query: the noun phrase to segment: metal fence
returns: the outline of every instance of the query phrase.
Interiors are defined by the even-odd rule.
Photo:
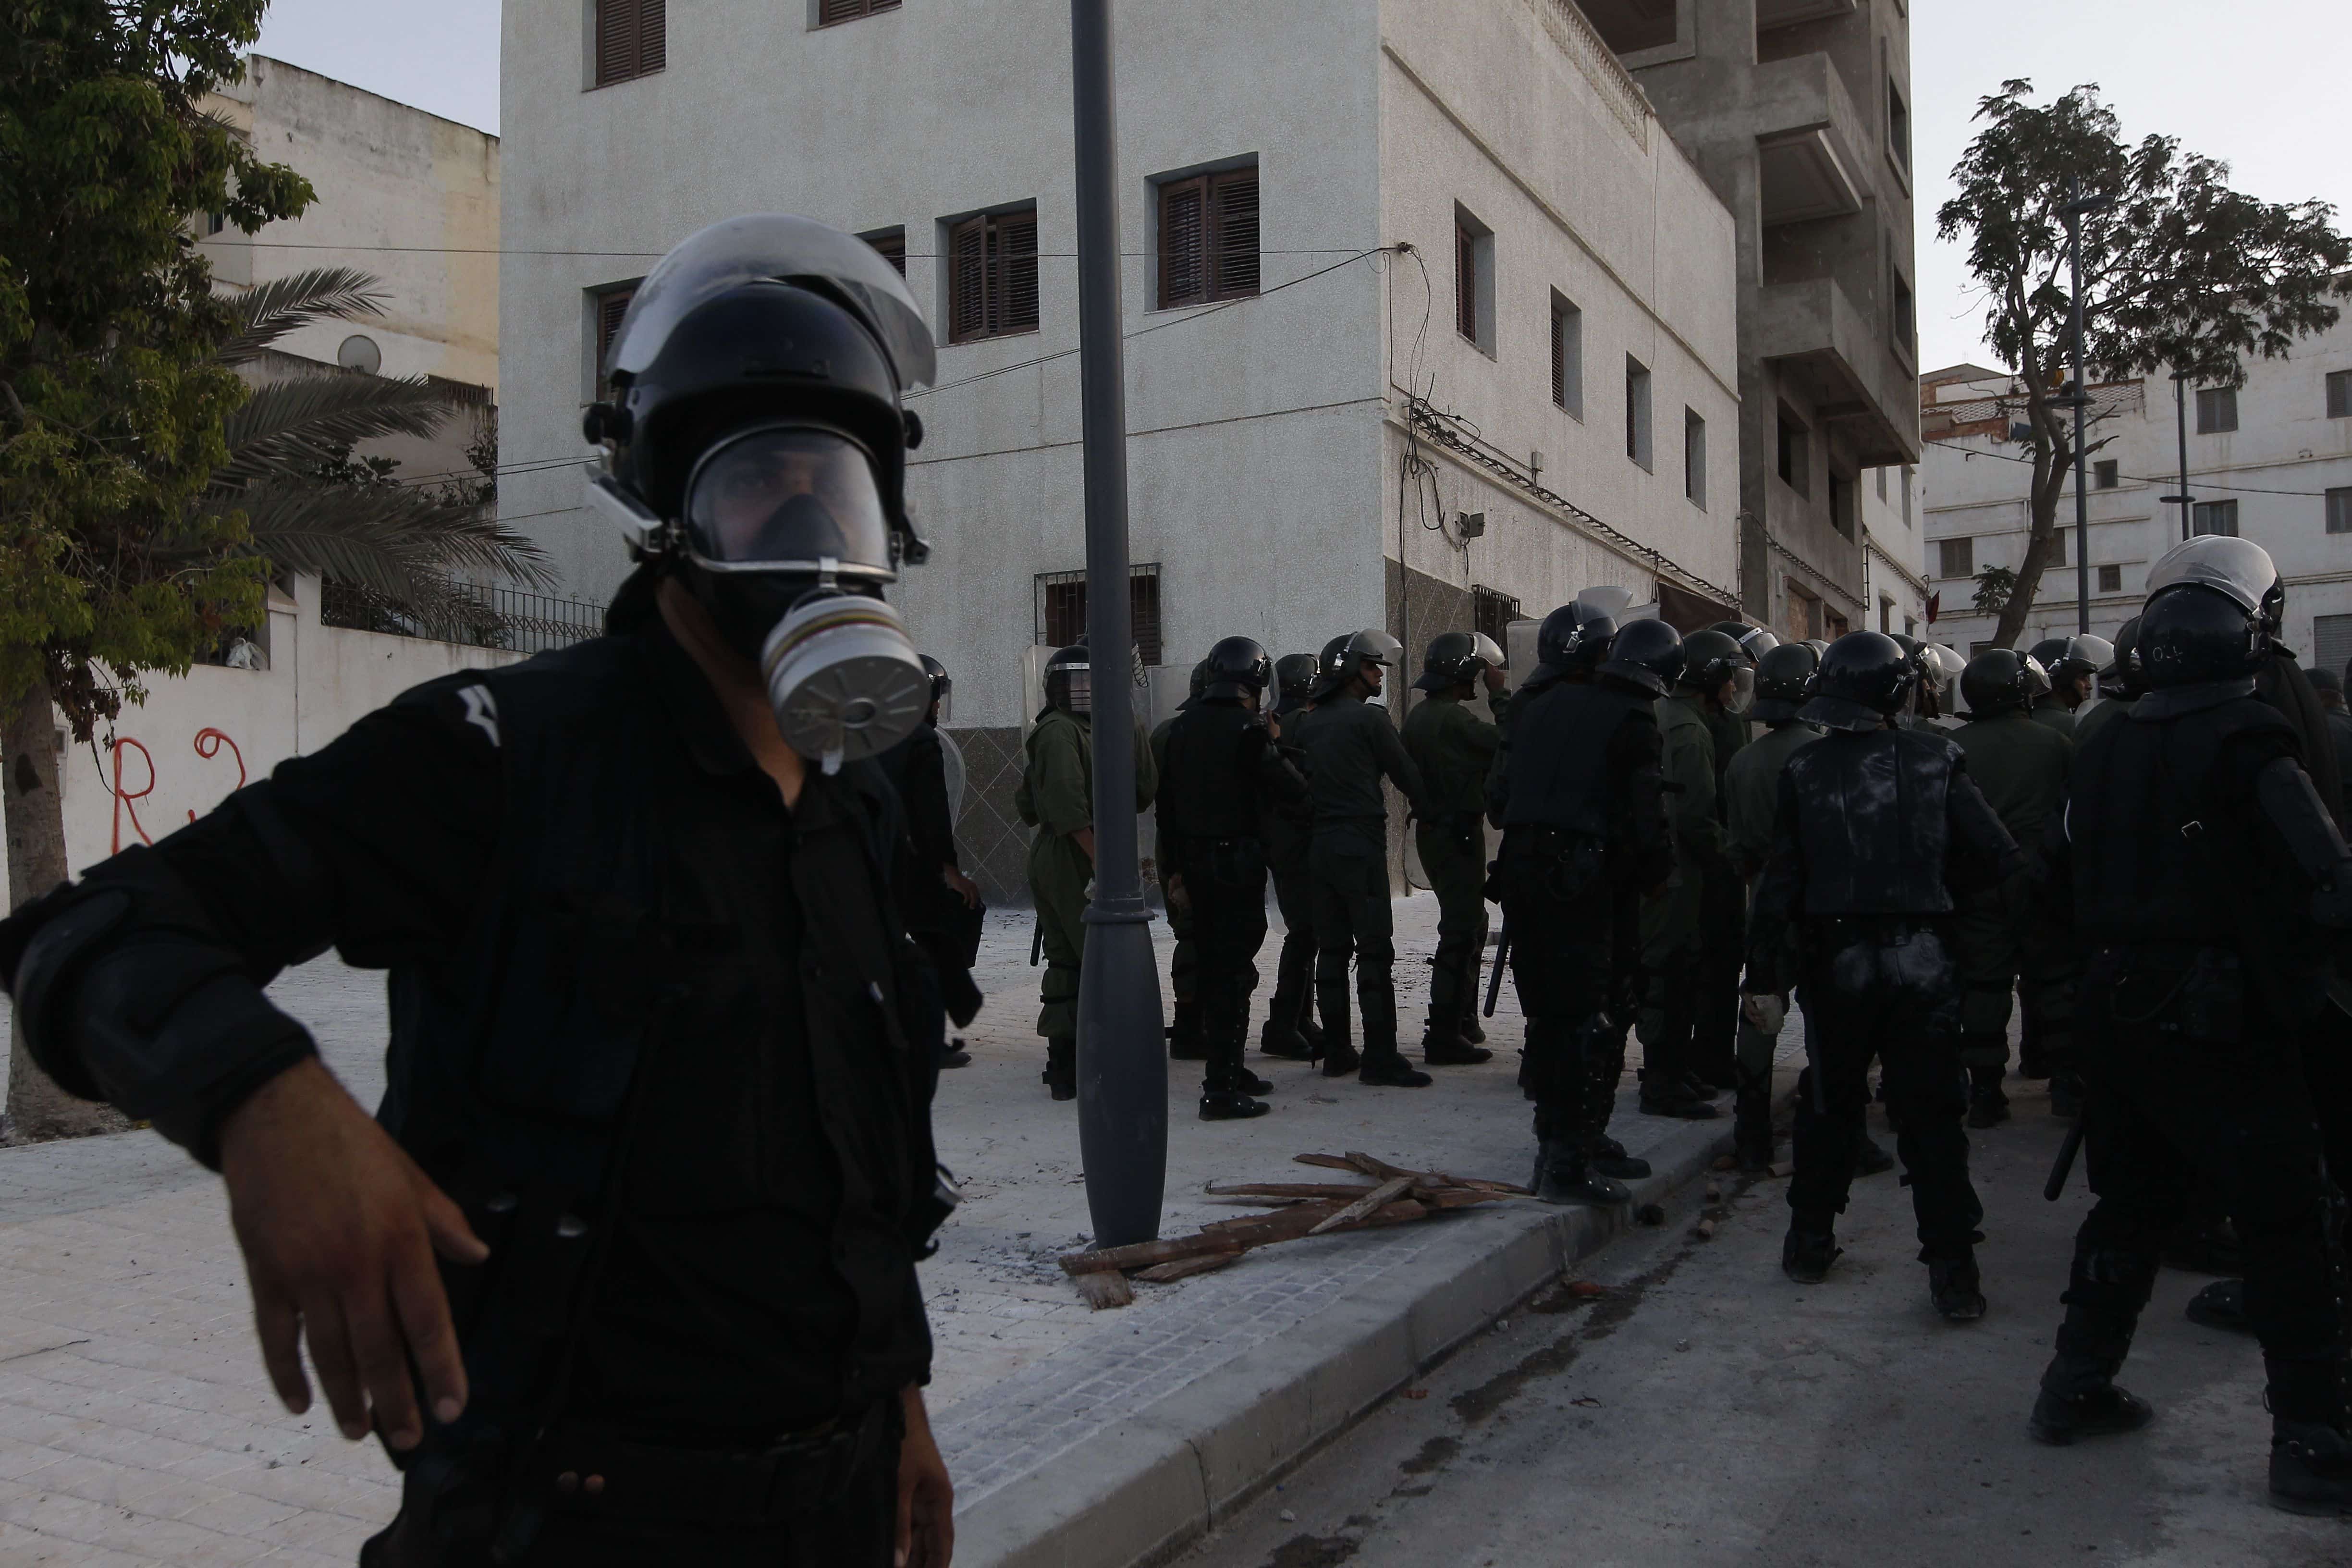
[[[341,579],[328,577],[321,581],[321,622],[327,626],[530,654],[562,647],[604,633],[604,604],[568,599],[503,587],[467,584],[453,584],[455,604],[422,613],[406,604]]]

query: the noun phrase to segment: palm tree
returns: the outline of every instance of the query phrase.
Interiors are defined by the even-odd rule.
[[[431,437],[457,409],[456,400],[425,378],[389,377],[324,368],[260,384],[223,426],[230,458],[215,475],[205,499],[215,510],[244,512],[249,539],[238,552],[265,557],[278,570],[313,574],[345,584],[395,616],[478,639],[497,629],[498,619],[472,581],[488,575],[542,588],[554,585],[544,554],[528,539],[497,521],[493,485],[415,485],[350,459],[355,445],[389,437]],[[324,267],[259,284],[234,300],[237,327],[217,353],[222,363],[250,365],[285,334],[319,321],[363,319],[383,313],[380,280],[354,268]]]

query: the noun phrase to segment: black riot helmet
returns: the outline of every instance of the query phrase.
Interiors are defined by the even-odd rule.
[[[1919,676],[1916,659],[1890,635],[1867,630],[1846,633],[1831,645],[1816,677],[1815,694],[1801,710],[1801,718],[1835,729],[1863,731],[1882,728],[1885,720],[1901,710]]]
[[[1800,642],[1776,646],[1764,653],[1758,665],[1755,677],[1755,700],[1750,715],[1768,724],[1778,725],[1796,720],[1799,708],[1811,694],[1811,683],[1820,665],[1820,655],[1808,644]]]
[[[2131,700],[2143,694],[2147,689],[2144,669],[2137,647],[2141,618],[2136,616],[2121,626],[2114,643],[2114,658],[2108,666],[2100,672],[2098,685],[2102,695],[2114,700]]]
[[[1214,644],[1200,668],[1206,680],[1199,694],[1211,699],[1254,699],[1264,692],[1274,679],[1274,663],[1265,647],[1254,639],[1239,636],[1226,637]]]
[[[1370,628],[1331,639],[1321,651],[1318,687],[1319,694],[1336,690],[1367,664],[1388,668],[1394,667],[1402,654],[1402,647],[1395,638],[1378,629]]]
[[[1319,669],[1319,660],[1316,655],[1307,653],[1292,653],[1281,657],[1276,663],[1275,670],[1282,701],[1286,709],[1307,700]]]
[[[1655,696],[1665,696],[1684,669],[1684,640],[1671,626],[1662,620],[1642,619],[1630,622],[1616,634],[1606,658],[1598,668],[1597,674],[1630,683]]]
[[[1456,685],[1477,679],[1482,668],[1502,668],[1507,661],[1501,648],[1489,637],[1480,633],[1447,632],[1432,640],[1425,653],[1423,675],[1413,683],[1416,689],[1430,692],[1444,690]]]
[[[2230,536],[2202,535],[2184,541],[2166,552],[2150,568],[2145,587],[2150,603],[2169,587],[2196,584],[2216,591],[2241,606],[2255,621],[2266,642],[2276,642],[2282,632],[2285,584],[2268,552],[2252,541]]]
[[[1580,597],[1552,611],[1539,626],[1537,641],[1538,660],[1543,666],[1555,672],[1591,671],[1608,657],[1612,641],[1618,633],[1618,621],[1599,606]]]
[[[1731,635],[1711,629],[1696,632],[1682,640],[1683,666],[1678,683],[1711,696],[1728,679],[1736,686],[1729,705],[1734,711],[1744,711],[1754,691],[1754,665]]]
[[[2048,673],[2053,672],[2053,668],[2064,652],[2067,639],[2063,637],[2049,637],[2037,641],[2027,654]]]
[[[1971,718],[1981,721],[2007,711],[2024,711],[2052,687],[2046,673],[2036,658],[2007,648],[1992,648],[1968,662],[1960,677],[1960,692]]]
[[[1057,650],[1047,662],[1043,676],[1048,704],[1072,714],[1091,714],[1091,660],[1084,641]]]
[[[2035,645],[2030,654],[2042,665],[2053,688],[2064,686],[2068,682],[2095,676],[2115,659],[2115,646],[2106,639],[2086,635],[2048,638]]]
[[[1768,629],[1738,620],[1726,620],[1715,624],[1706,629],[1730,637],[1752,663],[1760,665],[1763,656],[1780,645],[1779,637]]]
[[[2242,679],[2252,675],[2267,655],[2271,642],[2259,619],[2259,609],[2251,612],[2234,595],[2201,584],[2179,584],[2151,596],[2141,616],[2137,647],[2150,688],[2158,689],[2203,682]]]

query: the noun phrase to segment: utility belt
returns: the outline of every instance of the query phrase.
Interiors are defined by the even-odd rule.
[[[1896,947],[1923,933],[1942,938],[1948,928],[1948,917],[1941,915],[1899,914],[1860,914],[1856,915],[1805,916],[1801,924],[1807,948],[1816,953],[1831,953],[1856,946]]]
[[[561,1425],[547,1435],[520,1482],[520,1490],[557,1515],[621,1521],[687,1520],[702,1526],[748,1528],[776,1526],[831,1506],[845,1495],[856,1479],[883,1455],[903,1421],[892,1401],[881,1399],[855,1413],[749,1447],[682,1447],[651,1440],[647,1435],[583,1421]]]
[[[1469,848],[1483,847],[1484,815],[1482,810],[1465,808],[1438,814],[1419,823],[1420,828],[1453,841],[1456,847]]]
[[[1541,893],[1564,902],[1581,899],[1601,883],[1607,863],[1607,846],[1604,838],[1578,829],[1547,825],[1519,825],[1507,828],[1499,867],[1499,890],[1513,891],[1519,876],[1532,871]]]

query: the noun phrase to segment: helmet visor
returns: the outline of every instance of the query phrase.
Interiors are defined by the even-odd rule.
[[[688,482],[684,518],[689,551],[697,563],[717,572],[833,572],[843,577],[895,580],[888,525],[872,462],[863,447],[835,432],[801,426],[757,429],[732,438],[703,456]]]
[[[1730,680],[1733,689],[1727,707],[1733,714],[1746,714],[1752,707],[1756,693],[1756,669],[1751,666],[1743,664],[1731,672]]]

